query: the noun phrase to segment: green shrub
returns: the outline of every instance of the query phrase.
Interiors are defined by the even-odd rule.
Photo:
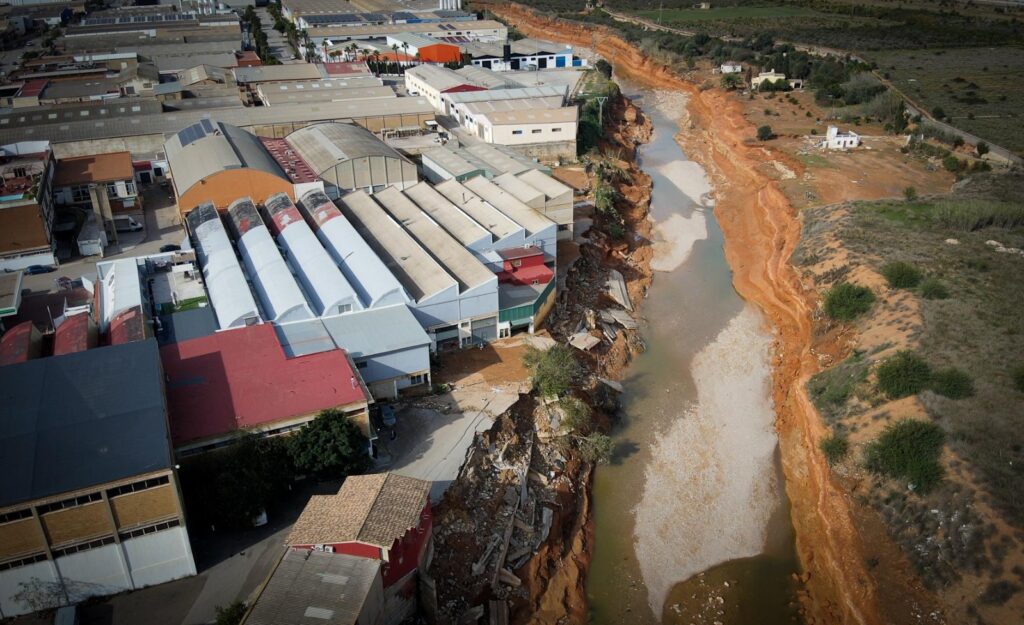
[[[902,261],[896,261],[884,265],[881,269],[882,274],[892,288],[914,288],[922,281],[923,277],[922,273],[917,268],[910,264]]]
[[[971,200],[950,200],[938,202],[932,214],[939,224],[947,228],[969,232],[989,227],[1011,229],[1024,225],[1024,205],[1019,203],[994,201],[979,199]]]
[[[975,391],[972,378],[964,371],[954,368],[950,368],[935,372],[932,377],[931,384],[931,390],[938,394],[951,399],[961,399],[973,396]]]
[[[547,350],[541,350],[532,346],[528,347],[523,357],[524,364],[530,372],[534,388],[544,397],[560,397],[566,393],[579,382],[583,375],[583,371],[571,349],[564,345],[558,344]]]
[[[904,197],[907,201],[912,201],[917,199],[918,195],[916,190],[914,186],[909,186],[904,189],[903,193]]]
[[[862,286],[844,282],[836,285],[827,293],[825,300],[825,313],[831,318],[845,321],[849,321],[868,311],[875,300],[873,293],[867,288]]]
[[[215,625],[237,625],[242,622],[242,618],[246,615],[246,605],[240,601],[235,601],[226,607],[216,606],[215,611],[216,616]]]
[[[964,162],[954,156],[951,155],[944,158],[942,162],[944,168],[948,171],[955,173],[960,171],[964,168]]]
[[[934,277],[929,277],[922,282],[920,286],[920,292],[923,297],[927,299],[948,299],[950,295],[948,288],[941,281]]]
[[[990,151],[989,145],[985,141],[980,141],[976,146],[976,152],[979,157],[983,156]]]
[[[849,450],[849,443],[847,439],[839,435],[831,435],[821,441],[820,447],[830,465],[833,465],[843,460],[846,456]]]
[[[923,493],[930,492],[943,478],[944,470],[938,462],[945,439],[944,432],[935,423],[911,419],[903,419],[887,426],[879,438],[868,446],[865,453],[865,463],[867,468],[873,472],[893,478],[909,480],[914,490]]]
[[[1020,392],[1024,392],[1024,366],[1017,366],[1011,373],[1012,378],[1014,387]]]
[[[926,388],[931,380],[931,369],[927,362],[919,356],[911,351],[905,350],[898,353],[882,362],[876,370],[879,390],[892,400],[917,394]]]
[[[757,129],[757,139],[761,141],[767,141],[775,138],[775,135],[770,125],[763,125]]]

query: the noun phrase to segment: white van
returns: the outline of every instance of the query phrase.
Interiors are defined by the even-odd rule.
[[[143,229],[143,225],[130,216],[115,216],[113,219],[116,232],[129,232],[140,231]]]

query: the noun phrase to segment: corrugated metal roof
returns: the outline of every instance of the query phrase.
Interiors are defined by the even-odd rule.
[[[403,43],[407,44],[411,48],[415,48],[419,49],[434,45],[442,45],[449,46],[453,45],[429,36],[416,33],[396,33],[387,36],[388,38],[397,41],[400,47]]]
[[[302,102],[335,102],[395,98],[399,97],[391,87],[383,86],[370,87],[342,89],[315,90],[260,93],[261,100],[268,106],[275,106],[283,104]]]
[[[336,314],[342,309],[357,310],[363,308],[358,295],[341,273],[337,266],[320,243],[287,194],[281,193],[269,197],[264,204],[273,228],[278,234],[278,240],[286,250],[291,265],[297,273],[318,314]]]
[[[466,147],[465,150],[491,167],[495,175],[506,173],[518,174],[531,169],[535,169],[546,172],[551,170],[547,167],[502,147],[484,143],[478,143]]]
[[[102,321],[101,325],[105,329],[116,315],[128,309],[141,306],[142,302],[141,280],[139,275],[137,262],[132,258],[97,263],[96,267],[100,285],[100,314]]]
[[[420,157],[430,160],[453,177],[460,178],[475,175],[481,175],[488,171],[486,165],[471,155],[460,149],[444,146],[440,146],[425,151]]]
[[[542,98],[557,96],[565,98],[569,88],[565,85],[543,85],[541,86],[479,91],[457,92],[445,95],[451,103],[462,103],[479,102],[500,100]]]
[[[406,74],[417,78],[438,91],[442,92],[452,88],[464,85],[476,85],[462,75],[446,67],[429,64],[421,64],[421,65],[410,67],[406,70]]]
[[[474,84],[491,89],[520,88],[524,86],[520,83],[508,77],[493,71],[474,65],[466,65],[454,71],[462,76],[466,80]]]
[[[217,111],[216,116],[222,122],[240,127],[263,126],[281,124],[300,124],[342,120],[360,120],[400,115],[434,115],[435,111],[425,97],[381,99],[309,104],[290,104],[271,107],[246,107],[228,108]],[[150,115],[139,115],[122,118],[62,123],[53,127],[40,128],[30,125],[24,127],[0,130],[0,145],[29,140],[49,139],[54,143],[174,133],[191,124],[211,117],[208,111],[179,111]]]
[[[306,162],[319,174],[334,168],[340,163],[351,160],[369,157],[380,157],[399,160],[408,164],[408,160],[392,148],[381,141],[371,132],[355,124],[323,123],[305,127],[288,135],[286,139],[299,153]]]
[[[489,203],[519,224],[530,234],[535,234],[556,224],[532,208],[522,202],[484,177],[477,177],[464,182],[465,187]]]
[[[459,241],[462,245],[467,246],[482,240],[491,241],[491,234],[479,224],[452,203],[428,183],[421,182],[404,191],[405,195],[414,201],[421,209]]]
[[[366,37],[377,38],[399,33],[408,32],[429,33],[450,31],[453,36],[455,32],[467,33],[496,30],[500,34],[507,31],[507,27],[499,22],[492,20],[479,20],[470,22],[460,21],[421,23],[408,23],[356,26],[342,26],[315,28],[308,28],[309,37]]]
[[[246,621],[250,625],[296,625],[308,623],[329,623],[333,625],[355,625],[372,590],[375,583],[379,584],[381,561],[343,554],[287,549],[268,582],[256,600]]]
[[[539,208],[543,208],[546,201],[546,196],[540,191],[530,185],[526,182],[509,173],[506,173],[493,178],[493,182],[502,189],[510,193],[522,202],[532,207],[536,204],[539,204]]]
[[[223,329],[244,325],[247,320],[260,318],[255,302],[218,212],[211,202],[197,207],[187,215],[186,219],[193,236],[193,242],[219,326]]]
[[[567,195],[571,202],[573,195],[573,189],[550,176],[539,171],[531,169],[521,173],[516,177],[526,182],[532,187],[544,193],[548,200],[566,197]]]
[[[423,248],[434,259],[453,277],[459,282],[460,291],[465,291],[479,287],[492,281],[496,283],[497,277],[457,240],[424,212],[398,189],[391,187],[378,192],[373,196],[395,221],[401,224]]]
[[[384,86],[383,80],[373,76],[360,76],[341,78],[335,78],[323,80],[282,82],[269,82],[260,84],[257,90],[263,94],[288,92],[329,91]]]
[[[471,115],[486,115],[497,112],[531,110],[546,110],[559,108],[562,103],[562,99],[559,95],[539,98],[500,100],[467,103],[463,105],[466,112]]]
[[[207,177],[225,170],[246,168],[260,171],[287,181],[288,177],[259,139],[254,135],[232,125],[208,119],[204,119],[180,130],[165,141],[165,151],[178,194],[183,195],[196,184]]]
[[[142,474],[170,468],[172,461],[167,431],[167,414],[163,398],[163,378],[155,339],[92,349],[69,355],[35,359],[5,367],[0,378],[0,443],[4,451],[0,456],[0,507],[97,486]]]
[[[255,286],[267,318],[276,322],[297,321],[314,316],[295,280],[250,198],[242,198],[229,205],[228,212],[238,246],[249,277]]]
[[[501,239],[523,230],[522,226],[490,204],[483,200],[456,180],[449,180],[435,186],[436,190],[487,230],[497,239]]]
[[[315,227],[317,237],[341,269],[343,274],[359,295],[365,308],[370,308],[408,302],[408,297],[399,281],[327,196],[321,190],[311,190],[301,197],[298,205],[300,210]]]
[[[314,80],[322,77],[319,69],[316,65],[307,63],[242,67],[236,67],[232,69],[236,82],[240,84],[275,81],[296,80]]]
[[[322,318],[322,322],[335,344],[345,350],[355,359],[365,358],[396,351],[426,346],[430,345],[430,339],[408,306],[402,304],[339,316]]]
[[[576,122],[578,118],[578,109],[574,106],[561,108],[537,110],[539,109],[500,111],[482,114],[494,125],[512,125],[516,124]]]
[[[402,284],[413,299],[420,302],[456,285],[456,280],[451,276],[370,196],[362,191],[355,191],[342,198],[343,213],[352,223],[361,236],[365,240]]]

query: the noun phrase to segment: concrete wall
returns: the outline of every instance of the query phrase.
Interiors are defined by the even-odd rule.
[[[574,137],[571,141],[513,145],[507,146],[518,153],[531,158],[535,158],[539,161],[549,163],[570,161],[575,162],[577,158],[577,145]]]
[[[197,574],[191,551],[188,536],[184,527],[176,527],[124,541],[122,547],[134,587],[139,588]]]
[[[369,357],[354,359],[360,374],[365,382],[369,385],[396,378],[408,378],[410,374],[430,373],[429,345],[419,347],[373,355]],[[398,383],[399,388],[403,387],[402,383]]]

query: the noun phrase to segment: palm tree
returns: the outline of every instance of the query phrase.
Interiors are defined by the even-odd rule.
[[[419,64],[422,62],[421,55],[419,51],[417,51],[414,57],[417,64]]]
[[[409,58],[408,53],[408,48],[409,46],[407,42],[402,42],[402,46],[404,53],[404,59],[407,63]]]
[[[375,49],[374,49],[372,53],[373,60],[376,73],[379,75],[380,59],[380,51]]]

